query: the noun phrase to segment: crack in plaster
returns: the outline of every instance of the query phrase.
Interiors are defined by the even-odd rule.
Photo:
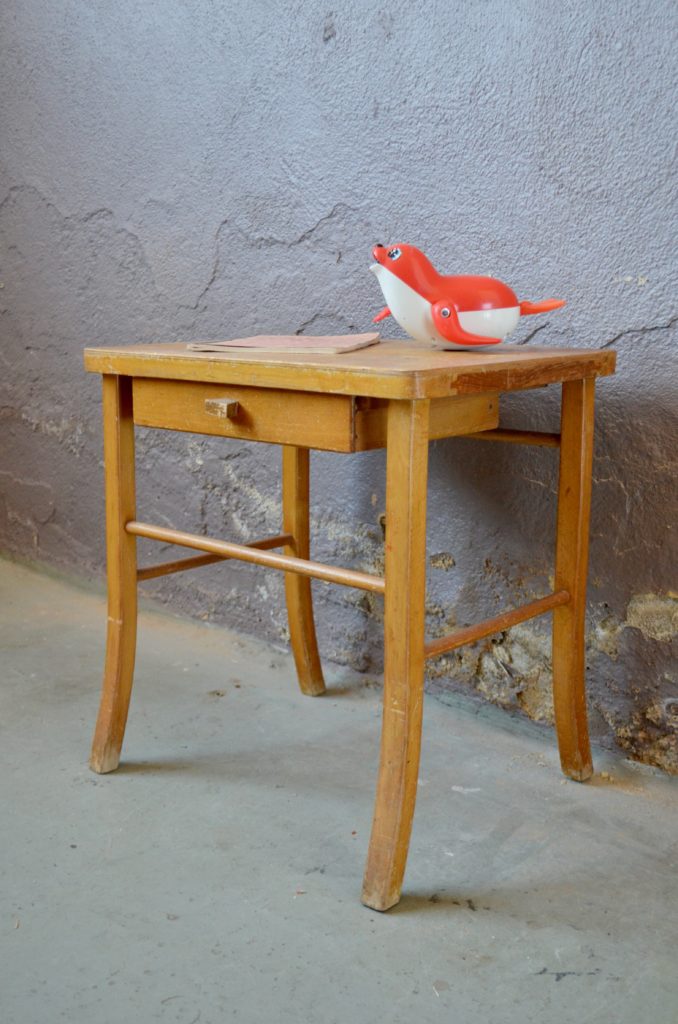
[[[43,482],[21,477],[10,471],[0,471],[0,500],[4,504],[8,521],[24,527],[31,535],[33,549],[39,548],[40,529],[54,518],[56,511],[53,490],[51,486]]]
[[[328,213],[324,215],[297,237],[292,239],[281,239],[274,236],[259,236],[251,235],[229,216],[225,217],[217,226],[214,238],[215,253],[212,269],[206,283],[193,304],[181,304],[181,308],[193,311],[198,311],[201,304],[218,278],[220,266],[221,236],[225,228],[229,226],[251,245],[258,247],[281,247],[290,250],[311,238],[320,227],[334,219],[340,211],[357,212],[356,208],[341,202],[335,204]]]
[[[301,325],[294,331],[295,335],[302,335],[306,329],[318,320],[325,316],[325,314],[320,312],[316,312],[309,318],[301,323]]]
[[[550,321],[546,321],[535,328],[523,339],[516,342],[516,346],[522,346],[528,344],[539,332],[543,330],[549,325]]]
[[[626,336],[631,335],[650,333],[658,331],[669,330],[678,323],[678,316],[675,316],[665,324],[650,325],[637,328],[626,329],[616,335],[611,339],[599,346],[599,349],[607,349]]]
[[[138,248],[141,263],[148,274],[156,294],[158,300],[163,302],[163,295],[159,288],[153,272],[152,266],[139,235],[127,225],[121,225],[117,223],[115,211],[108,207],[99,207],[81,214],[75,213],[65,213],[54,200],[50,198],[34,185],[29,184],[12,185],[0,204],[0,216],[4,209],[16,195],[31,194],[37,197],[40,202],[50,209],[54,211],[64,226],[72,223],[83,225],[90,223],[98,218],[110,220],[115,234],[132,239]]]

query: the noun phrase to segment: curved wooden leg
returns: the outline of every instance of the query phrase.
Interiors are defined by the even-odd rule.
[[[423,703],[426,516],[429,402],[390,401],[388,409],[385,570],[384,685],[381,751],[373,824],[363,884],[362,902],[375,910],[386,911],[398,902],[406,863],[417,790]]]
[[[561,763],[564,774],[576,781],[587,781],[593,771],[588,732],[585,684],[585,624],[589,521],[591,492],[595,378],[563,383],[562,390],[560,472],[558,500],[555,582],[555,590],[565,589],[572,595],[569,604],[553,609],[553,679],[555,716]]]
[[[300,688],[304,694],[314,696],[324,694],[325,686],[316,640],[310,579],[294,573],[285,573],[285,590],[291,646],[295,661]],[[309,511],[309,449],[291,446],[282,446],[282,486],[283,532],[291,534],[295,541],[283,549],[285,554],[308,559],[310,550]]]
[[[97,773],[111,772],[118,767],[132,687],[135,655],[137,619],[136,538],[125,531],[125,523],[135,518],[134,431],[132,412],[131,378],[103,375],[103,398],[108,602],[107,645],[102,694],[89,765]]]

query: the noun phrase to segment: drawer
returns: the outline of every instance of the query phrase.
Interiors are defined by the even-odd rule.
[[[133,382],[133,399],[134,421],[138,425],[227,437],[344,452],[355,450],[353,445],[354,425],[354,399],[350,396],[182,381],[135,378]]]
[[[387,400],[358,398],[342,395],[150,378],[135,378],[133,382],[133,407],[135,425],[341,452],[361,451],[386,447]],[[433,399],[430,406],[430,438],[434,439],[495,428],[498,422],[498,395],[491,394]]]

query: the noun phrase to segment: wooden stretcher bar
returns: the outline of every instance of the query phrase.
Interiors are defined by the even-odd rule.
[[[555,608],[569,603],[571,594],[566,590],[559,590],[539,599],[476,624],[463,628],[425,644],[425,657],[429,659],[496,633],[501,632],[517,624],[545,613]]]
[[[383,594],[385,590],[385,581],[383,577],[354,570],[330,566],[305,559],[273,553],[250,546],[233,543],[131,520],[126,523],[125,531],[130,534],[203,551],[226,558],[234,558],[247,562],[343,585]]]

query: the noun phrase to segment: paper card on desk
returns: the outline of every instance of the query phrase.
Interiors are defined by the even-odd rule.
[[[379,335],[376,331],[371,333],[330,336],[278,335],[264,335],[224,341],[199,341],[187,344],[190,351],[229,354],[245,350],[250,350],[287,353],[338,354],[357,350],[379,343]]]

